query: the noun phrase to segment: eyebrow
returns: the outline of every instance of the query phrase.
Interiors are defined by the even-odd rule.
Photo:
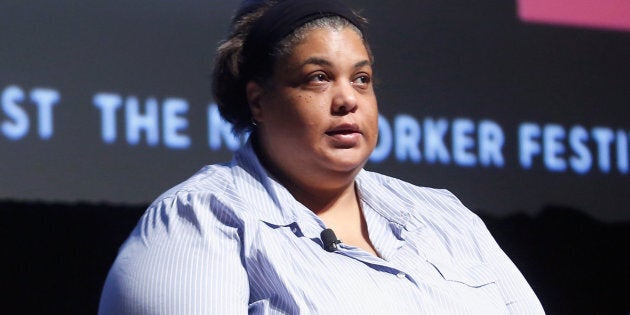
[[[300,69],[306,65],[311,64],[323,66],[332,66],[332,62],[326,59],[318,57],[311,57],[307,59],[300,65]],[[356,63],[355,62],[354,68],[360,68],[362,67],[371,65],[371,62],[368,60],[363,60]]]

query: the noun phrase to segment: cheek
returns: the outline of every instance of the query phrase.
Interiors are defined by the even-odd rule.
[[[374,101],[373,105],[368,108],[366,116],[372,136],[375,137],[378,135],[378,108],[375,101]]]
[[[324,119],[320,110],[317,105],[312,103],[312,97],[306,96],[295,96],[295,97],[278,100],[268,112],[268,122],[276,134],[280,134],[287,138],[302,138],[310,134],[317,132],[320,128]]]
[[[306,132],[323,124],[326,120],[327,109],[325,109],[312,95],[299,95],[289,99],[286,103],[285,112],[281,114],[280,119],[289,122],[294,125],[301,127],[301,131]]]

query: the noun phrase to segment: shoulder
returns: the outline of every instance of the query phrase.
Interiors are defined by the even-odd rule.
[[[221,194],[227,190],[233,183],[233,165],[229,164],[216,164],[214,165],[208,165],[204,167],[188,179],[174,186],[162,194],[152,202],[152,206],[156,204],[165,202],[167,200],[177,198],[185,195],[214,194]]]
[[[242,266],[239,253],[242,226],[238,212],[231,206],[221,201],[225,196],[224,190],[233,186],[230,167],[224,164],[205,167],[189,179],[174,187],[159,197],[149,206],[131,234],[120,249],[116,260],[109,273],[102,294],[100,312],[116,314],[139,313],[154,314],[160,310],[179,310],[185,314],[195,313],[190,308],[205,309],[207,313],[216,313],[216,309],[221,307],[216,301],[223,301],[224,306],[246,305],[247,278]],[[181,296],[168,292],[198,292],[182,303]],[[211,284],[220,284],[221,288],[230,287],[226,292]]]
[[[425,195],[431,195],[435,197],[452,201],[460,201],[448,190],[428,187],[416,185],[400,179],[379,173],[367,171],[364,171],[364,175],[371,180],[374,184],[381,185],[390,189],[415,195],[419,193]]]
[[[426,256],[433,262],[442,259],[461,261],[479,261],[478,257],[473,254],[482,252],[483,248],[494,248],[493,240],[479,216],[467,208],[454,194],[447,190],[418,186],[395,178],[373,173],[370,176],[374,185],[381,186],[379,193],[374,195],[383,200],[380,205],[382,209],[388,209],[395,221],[399,223],[404,229],[407,241],[424,250]]]
[[[374,172],[364,171],[361,175],[362,183],[366,189],[377,193],[372,193],[382,199],[387,200],[387,202],[394,203],[394,207],[399,207],[408,211],[410,216],[415,217],[420,217],[425,220],[442,220],[469,221],[472,219],[478,219],[478,216],[468,209],[453,193],[446,189],[441,189],[421,186],[410,183],[400,179]]]
[[[149,243],[165,242],[165,238],[171,239],[185,235],[201,237],[206,237],[218,229],[230,230],[237,229],[241,226],[242,216],[241,212],[237,210],[233,203],[228,202],[225,200],[234,200],[233,194],[235,185],[234,166],[229,164],[218,164],[204,167],[188,179],[166,191],[153,201],[147,208],[136,227],[135,234],[139,234],[143,240]],[[171,233],[176,230],[179,233]]]

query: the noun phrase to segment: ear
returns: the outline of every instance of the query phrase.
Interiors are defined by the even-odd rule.
[[[249,81],[246,85],[246,95],[249,107],[252,117],[255,122],[259,122],[263,121],[263,116],[261,102],[265,91],[260,85],[254,81]]]

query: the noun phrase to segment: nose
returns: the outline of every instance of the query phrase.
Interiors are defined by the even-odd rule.
[[[335,90],[332,101],[332,115],[344,115],[356,111],[358,106],[357,97],[357,92],[353,86],[351,82],[345,81],[347,82],[339,82]]]

